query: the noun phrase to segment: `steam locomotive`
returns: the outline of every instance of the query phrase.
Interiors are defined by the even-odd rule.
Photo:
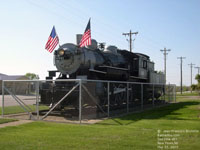
[[[154,69],[154,64],[147,55],[139,53],[134,53],[124,50],[119,49],[115,46],[107,46],[106,48],[101,43],[99,47],[96,41],[92,39],[92,43],[90,46],[79,48],[78,44],[80,41],[81,35],[77,35],[77,44],[68,43],[61,45],[58,49],[54,51],[54,64],[58,70],[53,71],[49,71],[49,76],[45,79],[53,79],[56,75],[56,73],[61,73],[57,79],[79,79],[101,80],[133,82],[147,83],[164,84],[164,75],[161,73],[157,73]],[[41,99],[41,103],[53,106],[74,86],[69,82],[59,82],[59,80],[54,81],[56,82],[44,82],[40,89]],[[125,102],[126,98],[126,85],[118,83],[114,83],[110,85],[111,106],[121,105]],[[103,82],[96,83],[89,83],[86,85],[89,90],[94,91],[94,95],[99,99],[96,104],[103,106],[107,97],[107,85]],[[159,86],[155,88],[153,92],[152,87],[148,86],[144,86],[144,99],[149,100],[153,95],[157,99],[161,96],[163,92],[163,88]],[[61,109],[68,105],[78,106],[77,102],[75,102],[78,97],[78,90],[77,88],[75,94],[71,94],[59,105]],[[141,94],[140,86],[132,85],[129,87],[130,93],[130,98],[133,102],[140,98]]]

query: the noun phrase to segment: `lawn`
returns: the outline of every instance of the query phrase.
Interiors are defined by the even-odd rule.
[[[13,114],[21,113],[25,112],[23,108],[19,106],[8,106],[4,108],[4,115]],[[0,118],[0,124],[9,122],[16,121],[16,119],[12,119],[8,118],[10,119],[6,118],[7,119],[3,118]],[[29,105],[29,106],[33,112],[36,111],[36,106],[34,105]],[[48,109],[48,106],[43,106],[43,105],[38,108],[41,110],[43,110]],[[0,116],[2,113],[2,107],[0,107]]]
[[[6,123],[14,121],[16,121],[16,119],[10,119],[4,118],[0,118],[0,124]]]
[[[87,149],[96,150],[94,149],[101,150],[107,149],[120,150],[133,150],[154,150],[163,148],[167,149],[171,148],[185,150],[195,150],[200,149],[200,99],[195,99],[183,100],[182,103],[180,98],[178,103],[172,104],[168,106],[146,111],[141,113],[131,114],[123,117],[105,120],[96,124],[90,125],[67,124],[43,122],[35,122],[14,127],[8,127],[0,129],[0,149],[3,150],[65,150],[63,149],[69,150],[74,149],[89,150]],[[165,139],[163,136],[159,138],[158,133],[168,132],[175,137],[174,142],[178,142],[170,146],[169,142],[163,146],[161,141]]]
[[[180,93],[175,94],[178,96],[198,96],[200,94],[198,92],[194,91],[191,92],[193,93],[189,92],[183,92],[182,94]]]
[[[26,111],[20,106],[6,106],[8,107],[4,107],[4,113],[5,115],[12,114],[22,113]],[[36,111],[36,106],[34,105],[29,105],[28,105],[30,109],[31,107],[32,112]],[[39,108],[41,110],[49,109],[48,108],[48,106],[41,105]],[[0,107],[0,116],[2,113],[2,107]]]

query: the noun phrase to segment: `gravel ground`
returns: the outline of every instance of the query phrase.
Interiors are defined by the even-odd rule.
[[[17,95],[17,97],[25,103],[25,104],[30,105],[36,104],[36,96],[29,96]],[[15,99],[11,96],[9,95],[5,95],[4,98],[4,104],[5,108],[7,106],[15,106],[19,105]],[[2,105],[2,95],[0,95],[0,108]]]
[[[79,118],[68,118],[61,116],[54,116],[50,115],[46,117],[43,121],[46,121],[51,122],[64,123],[68,123],[79,124],[80,122],[78,119]],[[5,118],[10,118],[20,120],[24,120],[33,121],[35,120],[28,120],[30,119],[29,115],[26,114],[28,113],[21,113],[19,114],[15,114],[5,115],[4,114]],[[82,120],[81,123],[86,124],[93,124],[101,121],[105,119],[106,118],[102,118],[100,119],[84,119]],[[40,114],[39,119],[39,121],[41,121],[43,120],[40,120],[42,118],[42,114],[41,116]],[[37,117],[38,116],[34,115],[33,114],[34,118],[32,118],[32,119],[36,118],[34,119],[37,119]]]
[[[15,126],[28,123],[32,122],[32,120],[18,120],[20,121],[15,121],[7,123],[1,124],[0,123],[0,128],[3,128],[9,126]]]

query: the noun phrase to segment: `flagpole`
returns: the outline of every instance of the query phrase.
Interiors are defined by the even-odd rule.
[[[58,37],[57,35],[58,41],[59,49],[60,47],[60,42]],[[55,31],[55,32],[57,36],[56,28]],[[55,28],[55,25],[52,26]]]

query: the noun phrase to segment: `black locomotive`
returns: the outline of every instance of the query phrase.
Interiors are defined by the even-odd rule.
[[[154,62],[150,61],[149,56],[139,53],[134,53],[124,50],[119,49],[115,46],[109,46],[105,49],[102,45],[99,47],[96,41],[92,39],[92,45],[90,46],[81,48],[77,46],[80,40],[77,40],[77,45],[69,43],[61,45],[54,53],[54,63],[57,69],[58,70],[53,71],[49,71],[49,76],[45,79],[53,79],[57,72],[61,74],[59,76],[54,83],[50,81],[42,84],[40,89],[41,99],[41,103],[53,106],[73,87],[74,82],[62,82],[57,79],[81,79],[100,80],[119,81],[145,83],[164,84],[164,75],[161,73],[157,73],[154,69]],[[110,85],[110,96],[111,98],[110,103],[112,107],[122,105],[127,100],[126,90],[130,91],[129,97],[133,103],[140,99],[141,93],[141,89],[140,85],[131,85],[127,88],[125,84],[115,82]],[[99,82],[97,83],[91,83],[85,84],[87,88],[91,91],[93,91],[94,95],[98,100],[96,100],[95,104],[103,106],[106,105],[107,91],[107,84],[104,82]],[[144,98],[147,102],[153,95],[157,100],[163,93],[163,87],[161,86],[154,87],[154,90],[152,90],[152,86],[148,85],[144,85]],[[72,94],[65,99],[59,106],[63,108],[68,105],[72,105],[77,108],[78,106],[77,100],[78,98],[78,89],[77,87],[75,94]],[[80,38],[80,35],[76,36]]]

